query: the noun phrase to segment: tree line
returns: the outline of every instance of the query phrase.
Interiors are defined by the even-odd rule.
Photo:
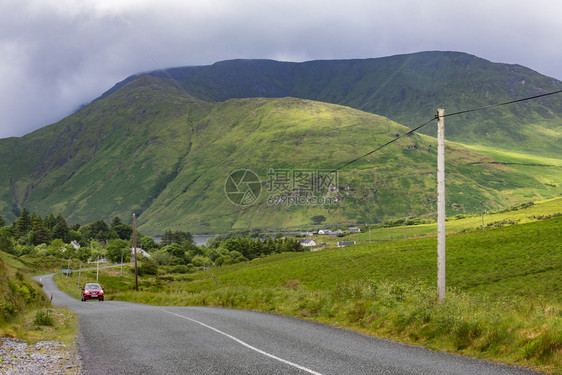
[[[41,256],[52,256],[67,259],[78,259],[84,262],[106,259],[110,262],[130,261],[133,244],[133,226],[125,223],[118,217],[113,218],[108,225],[103,219],[82,226],[78,224],[70,225],[60,213],[56,215],[50,214],[43,217],[24,208],[19,217],[9,225],[0,216],[0,250],[18,256],[33,254]],[[289,238],[260,238],[255,233],[249,236],[220,236],[210,239],[205,246],[198,246],[193,243],[193,238],[191,232],[166,230],[161,238],[161,242],[157,243],[154,238],[137,233],[137,246],[150,254],[142,261],[157,266],[173,266],[180,271],[187,272],[191,267],[212,266],[219,266],[241,262],[269,255],[273,253],[306,251],[297,240]]]

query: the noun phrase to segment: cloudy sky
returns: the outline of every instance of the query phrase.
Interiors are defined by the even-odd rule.
[[[429,50],[450,50],[466,52],[497,62],[521,64],[557,79],[562,79],[562,2],[558,0],[237,0],[2,0],[0,8],[0,138],[20,136],[66,117],[81,105],[89,102],[131,74],[174,66],[203,65],[234,58],[266,58],[289,61],[378,57]]]

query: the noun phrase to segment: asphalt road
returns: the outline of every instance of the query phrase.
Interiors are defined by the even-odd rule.
[[[283,374],[432,374],[466,374],[530,375],[535,373],[525,369],[442,353],[380,339],[304,320],[251,311],[198,307],[160,307],[114,301],[95,301],[81,302],[60,291],[53,281],[52,274],[36,277],[54,304],[67,307],[79,315],[79,346],[86,374]]]

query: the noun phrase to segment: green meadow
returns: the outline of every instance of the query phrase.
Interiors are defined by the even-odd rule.
[[[484,210],[484,216],[480,213],[469,215],[460,214],[457,216],[449,217],[446,223],[446,230],[448,234],[472,231],[482,231],[482,225],[485,232],[491,228],[532,222],[549,217],[562,214],[562,198],[554,198],[538,202],[522,204],[503,209],[491,210]],[[392,227],[376,226],[366,226],[361,233],[348,234],[344,239],[337,239],[324,236],[315,236],[316,241],[325,241],[329,244],[335,244],[338,240],[355,241],[359,243],[395,240],[430,237],[437,235],[437,222],[425,224],[409,225],[407,220],[405,226],[398,224]]]

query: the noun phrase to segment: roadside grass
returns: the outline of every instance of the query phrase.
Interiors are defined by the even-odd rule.
[[[314,252],[277,254],[248,262],[191,273],[175,274],[163,269],[156,275],[139,277],[139,292],[133,291],[134,277],[132,268],[128,266],[121,277],[118,269],[100,269],[99,281],[106,289],[106,299],[161,305],[187,306],[194,305],[259,310],[314,320],[376,336],[460,354],[538,369],[550,374],[562,374],[562,243],[560,239],[561,216],[536,222],[488,229],[485,233],[475,231],[450,235],[447,239],[447,296],[443,304],[436,303],[436,242],[434,238],[366,244]],[[68,278],[57,275],[55,279],[61,289],[78,298],[81,294],[75,273]],[[81,283],[95,280],[96,271],[82,271]]]
[[[68,346],[74,343],[78,333],[77,319],[76,315],[66,308],[55,306],[31,309],[20,314],[9,322],[0,322],[0,336],[16,338],[24,340],[28,342],[49,341],[55,340],[63,343]]]
[[[41,289],[40,284],[30,279],[29,274],[34,269],[29,269],[29,263],[23,263],[21,259],[0,251],[0,336],[4,336],[21,339],[31,342],[57,340],[71,346],[78,332],[76,316],[67,309],[50,305],[49,301]],[[41,267],[45,267],[53,262],[58,269],[58,263],[45,260]]]

